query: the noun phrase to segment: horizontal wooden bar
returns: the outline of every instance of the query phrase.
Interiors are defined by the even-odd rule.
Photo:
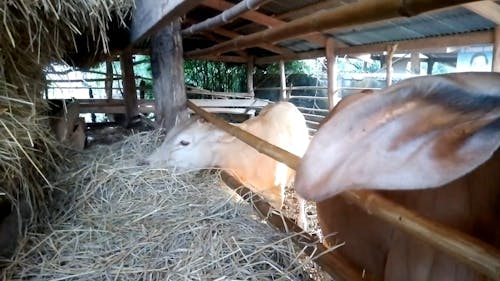
[[[366,212],[392,224],[407,233],[433,246],[491,278],[497,281],[500,277],[500,250],[479,240],[445,225],[429,220],[412,211],[407,209],[402,206],[384,198],[373,191],[359,190],[342,192],[340,195],[355,204]],[[196,106],[188,100],[188,107],[202,117],[216,126],[251,146],[261,153],[265,154],[295,170],[299,167],[300,157],[267,142],[239,128],[228,123]]]
[[[328,249],[320,242],[318,238],[306,233],[296,224],[288,218],[279,215],[271,210],[274,210],[266,201],[246,187],[243,184],[226,172],[222,172],[221,176],[225,184],[231,188],[239,195],[250,203],[260,216],[267,220],[273,226],[283,232],[294,232],[302,234],[291,239],[300,247],[308,246],[304,248],[304,252],[312,258],[316,263],[320,265],[323,270],[328,273],[337,280],[355,281],[356,280],[361,281],[376,280],[371,276],[363,276],[363,269],[358,269],[334,251],[328,252]]]
[[[329,111],[330,110],[324,109],[312,108],[300,107],[296,107],[300,110],[307,111],[319,112],[328,113]]]
[[[289,101],[291,99],[298,99],[315,100],[328,100],[328,97],[312,96],[293,96],[293,95],[289,97]]]
[[[481,31],[462,34],[418,39],[399,41],[391,41],[375,44],[369,44],[354,46],[336,48],[335,50],[338,56],[347,55],[351,55],[381,53],[385,51],[388,45],[398,44],[398,51],[411,51],[415,50],[422,51],[426,49],[432,52],[432,49],[448,47],[454,47],[481,44],[492,44],[494,41],[493,31]],[[315,50],[313,51],[303,52],[290,55],[279,55],[256,58],[255,63],[258,64],[271,64],[283,60],[287,61],[291,60],[312,59],[325,56],[325,50]]]

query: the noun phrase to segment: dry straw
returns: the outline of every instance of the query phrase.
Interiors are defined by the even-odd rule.
[[[298,234],[281,234],[257,218],[249,205],[229,189],[221,187],[219,172],[202,171],[176,175],[167,170],[135,166],[141,157],[148,154],[159,142],[158,134],[149,132],[132,136],[120,143],[110,146],[103,146],[72,156],[74,163],[61,174],[56,186],[69,191],[59,195],[49,223],[41,225],[38,232],[30,232],[22,242],[19,251],[3,275],[3,280],[244,280],[309,280],[309,274],[298,260],[299,251],[293,246],[291,237]]]
[[[97,57],[108,50],[108,39],[106,33],[112,21],[117,27],[122,22],[133,6],[133,0],[42,0],[36,1],[28,0],[2,1],[0,3],[0,15],[2,20],[0,24],[0,202],[8,200],[15,205],[21,201],[27,202],[36,218],[41,218],[45,212],[50,192],[54,187],[50,182],[50,175],[59,171],[58,166],[62,161],[57,148],[49,132],[45,115],[46,105],[42,99],[42,93],[45,86],[44,71],[52,62],[61,62],[68,54],[91,50],[92,57]]]

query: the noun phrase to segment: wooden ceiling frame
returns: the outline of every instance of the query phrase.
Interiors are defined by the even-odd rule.
[[[352,4],[343,6],[336,9],[323,10],[287,23],[275,28],[269,29],[244,36],[204,49],[187,52],[186,57],[194,57],[213,54],[218,54],[238,49],[243,49],[255,46],[261,43],[268,42],[276,42],[298,37],[315,32],[331,29],[337,27],[346,27],[404,16],[409,17],[422,13],[442,8],[475,1],[467,0],[445,0],[441,1],[419,0],[410,0],[402,2],[399,0],[383,0],[375,1],[365,0]]]
[[[270,16],[264,14],[253,10],[250,10],[238,16],[259,25],[263,25],[269,28],[275,28],[283,25],[287,23],[286,21]],[[223,11],[229,9],[235,5],[224,0],[206,0],[201,3],[206,6],[216,10]],[[299,36],[299,38],[318,45],[324,48],[327,37],[319,33],[314,33],[307,35]],[[346,45],[339,42],[340,45]]]
[[[477,2],[469,3],[462,5],[466,8],[482,17],[487,19],[495,23],[496,25],[500,25],[500,5],[496,3],[493,1],[481,1]]]

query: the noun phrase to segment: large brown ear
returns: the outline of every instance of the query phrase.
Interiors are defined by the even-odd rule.
[[[348,189],[417,189],[438,187],[466,174],[490,158],[500,145],[500,74],[490,73],[468,73],[408,79],[394,86],[379,92],[367,95],[341,107],[323,125],[313,139],[298,169],[295,185],[300,195],[311,200],[320,201]]]

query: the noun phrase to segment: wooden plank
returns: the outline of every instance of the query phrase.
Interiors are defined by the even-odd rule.
[[[269,102],[263,100],[243,99],[190,99],[191,102],[198,106],[203,107],[263,107],[269,104]]]
[[[376,1],[368,0],[364,0],[334,9],[323,10],[276,27],[237,38],[208,48],[187,52],[185,57],[197,57],[209,54],[225,53],[230,51],[252,47],[264,42],[276,42],[292,38],[296,38],[304,35],[337,27],[345,27],[392,18],[404,16],[414,16],[424,12],[473,1],[469,0],[444,0],[440,1],[418,0],[410,0],[406,1],[394,0],[380,0]]]
[[[370,44],[347,47],[340,47],[336,48],[337,55],[352,55],[380,53],[384,52],[386,49],[388,44],[398,44],[398,50],[403,51],[421,51],[426,49],[433,50],[431,49],[459,46],[464,46],[478,44],[492,44],[494,41],[494,36],[492,31],[482,31],[480,32],[473,32],[465,34],[437,37],[400,41],[396,41],[374,44]],[[279,55],[275,56],[262,57],[256,59],[256,64],[269,64],[278,62],[280,60],[292,60],[311,59],[325,56],[325,50],[316,50],[314,51],[297,53],[292,56],[283,56]]]
[[[448,226],[432,221],[385,198],[372,191],[362,190],[352,190],[341,193],[340,195],[366,212],[379,218],[397,227],[408,234],[427,243],[480,272],[497,281],[500,277],[500,251],[493,246],[487,244],[482,241]],[[188,106],[199,115],[216,126],[251,146],[261,153],[265,154],[295,170],[299,167],[300,157],[269,143],[204,111],[188,101]]]
[[[135,0],[136,8],[133,15],[131,30],[131,45],[132,45],[154,34],[170,23],[174,20],[182,16],[202,2],[202,0]]]
[[[126,112],[126,121],[129,125],[135,116],[139,115],[137,103],[137,92],[136,88],[134,71],[133,66],[133,58],[131,53],[124,51],[120,56],[121,67],[123,76],[123,86],[124,100]]]
[[[493,1],[477,1],[479,2],[468,3],[463,5],[463,6],[477,14],[493,22],[498,25],[500,25],[500,5],[499,5]]]
[[[497,26],[495,29],[494,36],[495,40],[494,45],[493,60],[492,71],[495,72],[500,72],[500,26]]]
[[[189,118],[185,105],[187,99],[185,91],[183,50],[182,39],[180,33],[180,20],[176,19],[153,37],[151,44],[151,63],[153,79],[153,89],[155,96],[156,121],[159,127],[163,128],[168,131],[178,123]]]

